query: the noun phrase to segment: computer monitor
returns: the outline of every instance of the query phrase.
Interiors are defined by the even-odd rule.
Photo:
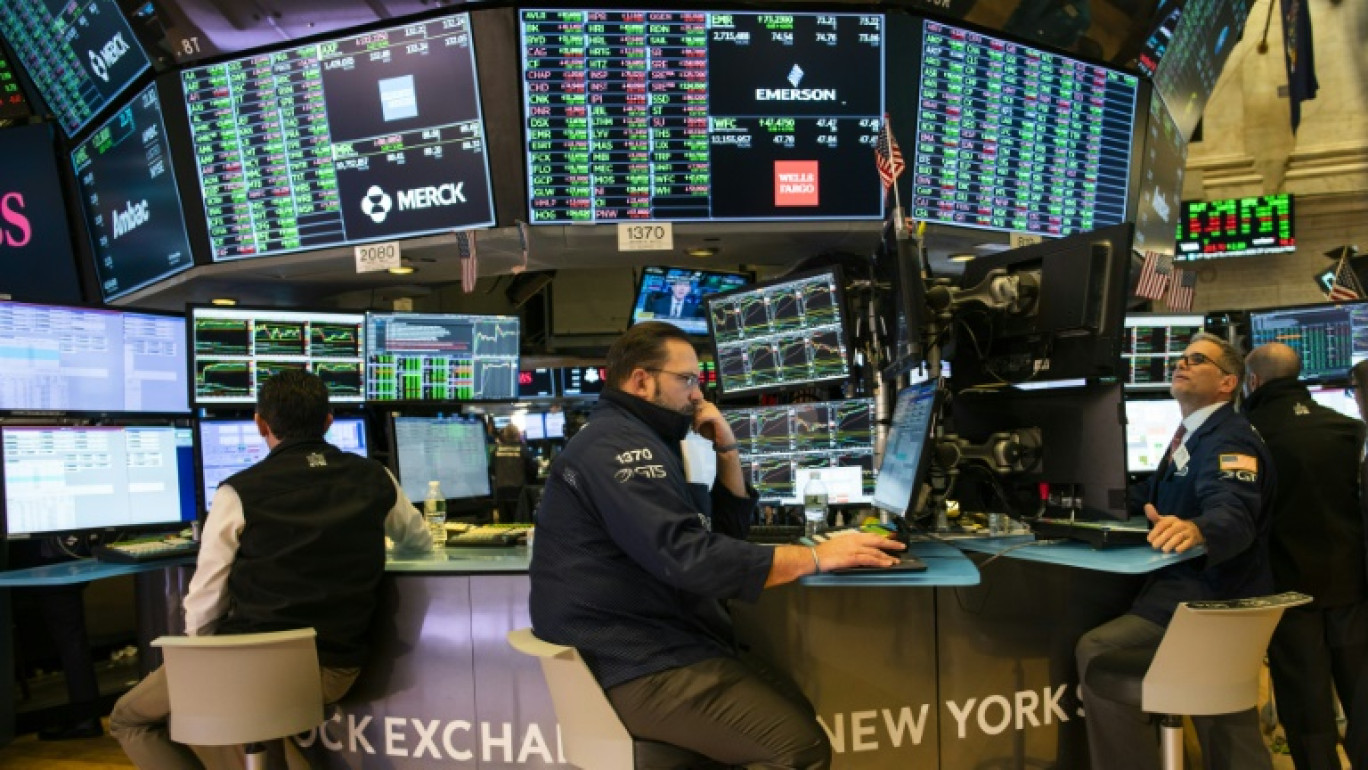
[[[875,417],[873,399],[847,400],[790,404],[779,406],[727,409],[723,412],[737,440],[744,473],[763,500],[796,505],[801,497],[800,471],[814,469],[849,468],[860,470],[860,485],[840,481],[834,489],[829,486],[829,501],[833,504],[867,504],[874,487],[875,477],[873,459]]]
[[[1299,354],[1302,363],[1301,380],[1310,383],[1342,383],[1347,381],[1349,368],[1368,357],[1368,302],[1359,301],[1345,304],[1319,304],[1249,311],[1251,345],[1255,347],[1271,342],[1281,342],[1290,346]]]
[[[1312,399],[1322,405],[1354,419],[1363,420],[1354,396],[1345,389],[1341,388],[1311,388],[1310,392]]]
[[[203,477],[204,505],[207,510],[220,483],[230,476],[255,464],[266,456],[269,450],[254,421],[250,419],[204,419],[199,421],[199,437],[198,446]],[[353,416],[335,416],[331,426],[325,436],[325,440],[342,451],[367,456],[366,426],[364,418]]]
[[[902,389],[898,394],[872,499],[874,507],[899,515],[906,515],[910,509],[914,512],[930,464],[931,454],[929,448],[939,408],[940,381],[933,377]]]
[[[522,434],[524,440],[528,441],[543,440],[546,436],[544,417],[543,413],[537,412],[525,413],[522,417],[522,423],[520,427]]]
[[[1170,398],[1150,399],[1129,398],[1125,401],[1126,419],[1126,465],[1129,473],[1152,472],[1156,470],[1182,418],[1181,410],[1177,401]]]
[[[308,370],[319,376],[327,385],[332,404],[360,403],[364,397],[363,376],[366,358],[364,340],[365,314],[357,313],[191,305],[188,326],[194,380],[193,401],[198,406],[254,404],[261,384],[273,374],[290,368]]]
[[[1124,319],[1125,332],[1122,343],[1123,380],[1128,390],[1168,391],[1175,359],[1182,354],[1192,336],[1203,330],[1204,316],[1200,314],[1129,314]]]
[[[565,413],[562,411],[552,411],[545,414],[545,437],[548,439],[563,439],[565,426]]]
[[[719,395],[753,393],[816,383],[848,379],[851,351],[845,323],[844,286],[839,268],[831,268],[761,283],[748,288],[712,295],[706,299],[711,338],[717,365]]]
[[[529,370],[520,370],[518,374],[518,398],[525,399],[555,398],[558,394],[556,370],[551,368],[537,368]]]
[[[102,425],[98,426],[0,425],[0,442],[3,446],[5,522],[9,539],[106,529],[133,530],[179,529],[195,519],[197,511],[192,429],[169,425]]]
[[[703,336],[708,331],[704,300],[709,295],[741,288],[753,282],[750,274],[721,272],[681,268],[648,266],[643,269],[637,288],[630,320],[632,324],[648,320],[662,320],[673,324],[690,335]]]
[[[23,411],[183,413],[189,412],[185,320],[178,315],[56,305],[0,302],[0,410]]]
[[[1291,252],[1296,250],[1293,197],[1289,192],[1270,195],[1212,201],[1184,201],[1179,219],[1175,257],[1176,261],[1192,261]]]
[[[519,375],[520,320],[517,316],[401,313],[367,313],[365,327],[367,358],[365,398],[373,402],[504,401],[517,399],[519,395]]]
[[[393,450],[395,469],[405,493],[411,501],[422,501],[426,496],[429,481],[437,480],[446,499],[464,499],[488,496],[490,492],[489,465],[486,431],[482,419],[457,416],[410,416],[397,414],[392,416]]]
[[[992,384],[1119,377],[1133,228],[1125,224],[977,258],[967,264],[961,283],[966,289],[1016,281],[1023,300],[1016,311],[984,309],[973,301],[956,309],[956,347],[953,359],[955,389]]]
[[[560,367],[557,372],[560,383],[560,393],[564,396],[570,398],[588,396],[596,396],[606,387],[606,368],[601,366],[584,366],[580,367]]]

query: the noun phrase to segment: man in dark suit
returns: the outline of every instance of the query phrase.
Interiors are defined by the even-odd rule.
[[[690,318],[698,317],[698,301],[695,295],[693,283],[689,278],[680,276],[673,279],[670,285],[670,294],[658,297],[653,300],[649,309],[655,319]]]
[[[1368,716],[1354,705],[1368,694],[1358,692],[1358,675],[1368,660],[1368,564],[1365,556],[1364,523],[1359,507],[1359,458],[1364,436],[1364,424],[1316,403],[1298,378],[1302,365],[1296,350],[1276,341],[1254,349],[1247,358],[1245,413],[1268,445],[1279,478],[1271,512],[1270,559],[1277,590],[1303,592],[1315,598],[1312,604],[1286,610],[1273,636],[1269,656],[1278,714],[1297,770],[1340,770],[1334,702],[1337,693],[1348,720],[1346,745],[1353,768],[1368,767],[1363,745]]]

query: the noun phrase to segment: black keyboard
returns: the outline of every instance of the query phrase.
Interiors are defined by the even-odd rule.
[[[446,547],[511,547],[525,542],[528,529],[528,525],[486,525],[476,527],[460,533],[448,533]]]
[[[1142,525],[1116,521],[1086,521],[1042,518],[1031,522],[1030,526],[1037,539],[1069,539],[1087,543],[1096,549],[1124,546],[1149,545],[1147,539],[1149,532],[1147,521]]]
[[[904,552],[893,554],[899,558],[899,563],[886,567],[869,567],[861,566],[844,568],[832,570],[823,574],[840,575],[863,574],[895,572],[918,572],[927,570],[927,564],[917,557]]]
[[[199,543],[188,538],[176,537],[132,540],[92,547],[92,554],[98,561],[127,564],[136,564],[168,559],[197,556]]]
[[[751,525],[745,538],[749,542],[761,544],[791,544],[804,535],[804,525],[774,525]]]

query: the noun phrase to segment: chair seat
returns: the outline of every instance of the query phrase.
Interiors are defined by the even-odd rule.
[[[1098,697],[1138,708],[1142,703],[1143,682],[1157,651],[1157,647],[1142,647],[1113,650],[1097,656],[1089,663],[1086,675],[1086,684]]]

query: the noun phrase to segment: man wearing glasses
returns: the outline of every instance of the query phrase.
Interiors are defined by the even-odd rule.
[[[1081,682],[1095,656],[1119,648],[1156,648],[1179,602],[1244,598],[1272,593],[1273,585],[1267,551],[1275,479],[1270,453],[1245,417],[1234,410],[1233,403],[1245,369],[1241,354],[1219,337],[1201,332],[1193,336],[1173,371],[1170,391],[1184,417],[1154,476],[1129,490],[1131,515],[1145,515],[1152,524],[1148,540],[1157,551],[1183,553],[1202,545],[1206,554],[1165,567],[1151,574],[1128,613],[1088,632],[1079,641],[1075,653]],[[1098,697],[1085,685],[1082,689],[1092,766],[1112,770],[1158,770],[1160,763],[1156,730],[1141,710]],[[1193,718],[1207,768],[1247,770],[1271,767],[1271,759],[1261,737],[1255,709],[1231,715]]]
[[[635,325],[607,351],[607,384],[590,420],[552,463],[538,517],[538,534],[531,567],[530,615],[538,638],[578,648],[632,736],[683,747],[722,764],[777,768],[828,768],[832,750],[811,706],[792,682],[739,653],[723,600],[756,600],[762,590],[816,572],[851,566],[891,566],[901,545],[876,535],[854,534],[814,546],[762,546],[743,541],[758,498],[743,477],[736,440],[722,413],[699,392],[699,360],[686,334],[667,322],[649,321]],[[679,445],[691,430],[713,443],[717,479],[711,490],[688,481]]]

